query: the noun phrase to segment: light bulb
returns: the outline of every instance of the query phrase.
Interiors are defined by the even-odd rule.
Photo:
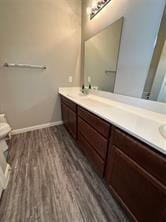
[[[96,8],[97,6],[97,1],[95,0],[92,2],[92,8]]]
[[[93,0],[92,2],[92,6],[89,8],[87,8],[87,14],[90,15],[90,19],[92,19],[92,17],[94,17],[107,3],[111,1],[112,0]]]
[[[100,5],[104,4],[103,3],[103,0],[101,0],[97,3]]]
[[[87,14],[90,15],[91,13],[91,8],[89,6],[87,9]]]
[[[100,3],[102,4],[104,4],[108,1],[106,0],[101,0]]]
[[[100,9],[101,7],[101,5],[99,1],[97,4],[97,8]]]

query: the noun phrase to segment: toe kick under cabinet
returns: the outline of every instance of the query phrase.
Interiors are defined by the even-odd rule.
[[[104,178],[110,190],[129,213],[132,217],[134,221],[145,222],[166,222],[166,157],[152,148],[132,136],[113,126],[106,121],[81,107],[64,97],[61,97],[62,116],[65,126],[72,136],[77,142],[79,147],[99,175]]]

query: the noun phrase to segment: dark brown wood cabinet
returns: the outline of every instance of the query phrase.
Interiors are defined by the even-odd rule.
[[[62,115],[65,126],[72,136],[77,140],[79,148],[81,149],[94,168],[106,181],[112,193],[114,193],[117,198],[132,216],[135,221],[144,222],[166,222],[166,160],[165,156],[151,148],[151,147],[110,124],[106,121],[74,103],[68,99],[62,96],[61,99]]]
[[[112,132],[112,136],[110,144],[109,151],[107,159],[107,165],[105,173],[105,177],[108,184],[110,188],[116,196],[129,212],[133,217],[136,221],[145,222],[165,222],[166,216],[166,188],[165,184],[166,162],[165,158],[164,158],[157,153],[151,151],[149,147],[133,138],[132,137],[113,127]],[[145,157],[142,156],[144,152]]]
[[[110,124],[95,115],[80,107],[78,107],[78,144],[80,148],[84,153],[91,163],[96,171],[102,176],[103,176],[104,172],[105,162],[108,148],[109,138]]]
[[[103,177],[104,169],[105,162],[104,161],[97,153],[95,150],[88,142],[80,132],[78,132],[78,143],[79,147],[93,166],[95,170],[99,175]]]
[[[61,101],[62,118],[62,119],[64,123],[65,126],[74,139],[77,139],[77,113],[76,104],[75,104],[72,102],[63,97],[62,96]]]
[[[93,148],[100,157],[104,160],[105,160],[107,151],[108,144],[108,140],[106,139],[101,135],[93,128],[86,122],[82,119],[83,118],[78,117],[78,132],[84,136],[84,137]]]
[[[95,115],[90,112],[79,106],[78,109],[78,116],[79,116],[84,120],[98,132],[104,137],[107,139],[109,138],[110,134],[110,124],[99,117]]]

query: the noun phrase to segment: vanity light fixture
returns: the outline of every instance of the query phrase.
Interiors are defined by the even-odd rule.
[[[112,0],[97,0],[99,1],[95,0],[97,1],[93,1],[92,6],[87,8],[87,14],[89,15],[90,19],[90,20],[100,11]]]

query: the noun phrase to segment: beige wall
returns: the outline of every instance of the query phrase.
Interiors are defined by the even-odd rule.
[[[138,97],[142,97],[144,86],[147,76],[151,59],[152,58],[153,50],[154,43],[157,35],[166,0],[112,0],[94,19],[90,21],[86,12],[86,8],[91,5],[93,0],[84,0],[83,17],[83,24],[84,40],[86,40],[124,15],[124,22],[120,52],[117,75],[116,77],[115,90],[116,93]]]
[[[81,40],[81,0],[62,0],[58,1],[52,0],[0,0],[0,61],[1,65],[5,62],[17,63],[40,64],[44,64],[49,68],[45,71],[13,68],[0,68],[0,112],[5,112],[13,129],[16,129],[61,120],[60,108],[58,94],[58,87],[63,86],[78,86],[80,83],[80,62]],[[73,83],[68,83],[68,76],[73,75]]]

